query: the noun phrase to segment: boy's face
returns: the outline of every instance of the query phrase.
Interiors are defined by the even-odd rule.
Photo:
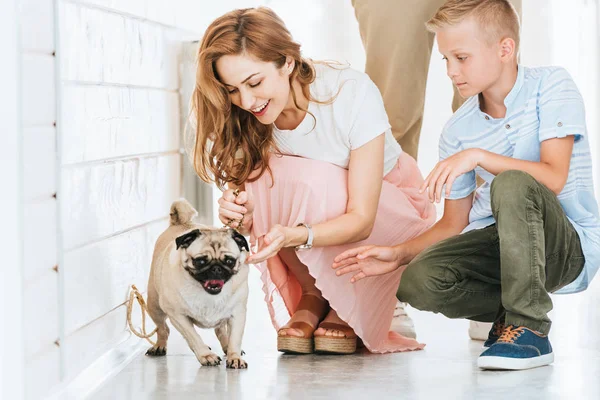
[[[503,66],[501,55],[500,42],[493,44],[486,42],[478,23],[472,18],[468,18],[458,24],[441,29],[437,31],[438,47],[447,63],[447,73],[463,98],[467,98],[485,91],[491,87],[499,79]]]

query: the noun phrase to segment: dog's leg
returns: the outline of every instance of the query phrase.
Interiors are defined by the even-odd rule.
[[[165,356],[167,351],[167,342],[169,335],[169,329],[166,323],[167,316],[160,307],[158,300],[158,294],[151,279],[148,289],[147,311],[158,329],[157,330],[157,341],[156,345],[147,350],[146,355],[151,356]]]
[[[188,317],[184,315],[175,315],[173,316],[169,316],[170,320],[173,325],[182,335],[186,340],[190,348],[194,353],[201,364],[205,366],[215,366],[220,364],[222,358],[211,352],[211,350],[202,340],[200,336],[195,329],[192,320]]]
[[[229,342],[228,325],[227,323],[224,323],[216,328],[215,329],[215,333],[221,345],[224,354],[227,354]]]
[[[247,368],[247,364],[241,357],[242,352],[241,348],[246,319],[246,305],[244,304],[239,306],[228,321],[229,344],[227,354],[227,359],[226,364],[227,368],[231,368],[235,369],[242,368]]]

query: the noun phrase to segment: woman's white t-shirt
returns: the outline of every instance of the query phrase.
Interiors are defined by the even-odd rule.
[[[402,151],[400,146],[393,137],[381,95],[377,87],[366,74],[347,67],[335,65],[331,67],[325,64],[315,64],[316,79],[310,86],[311,95],[319,101],[327,101],[339,93],[332,104],[321,104],[310,102],[308,108],[315,118],[307,113],[299,126],[292,130],[281,130],[274,126],[274,137],[279,150],[284,154],[329,162],[344,168],[348,168],[351,150],[357,149],[382,134],[385,134],[384,167],[384,176],[393,169]]]

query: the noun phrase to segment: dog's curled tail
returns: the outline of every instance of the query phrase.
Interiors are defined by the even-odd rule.
[[[197,216],[197,212],[187,200],[183,199],[180,199],[173,202],[171,206],[170,213],[170,225],[184,225],[190,223],[193,218]]]

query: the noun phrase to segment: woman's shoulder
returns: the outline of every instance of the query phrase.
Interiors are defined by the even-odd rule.
[[[322,61],[313,63],[315,70],[315,81],[313,85],[313,95],[317,95],[320,100],[322,96],[333,96],[351,99],[361,95],[372,82],[367,74],[353,68],[348,64],[344,64],[336,62],[328,62]]]

